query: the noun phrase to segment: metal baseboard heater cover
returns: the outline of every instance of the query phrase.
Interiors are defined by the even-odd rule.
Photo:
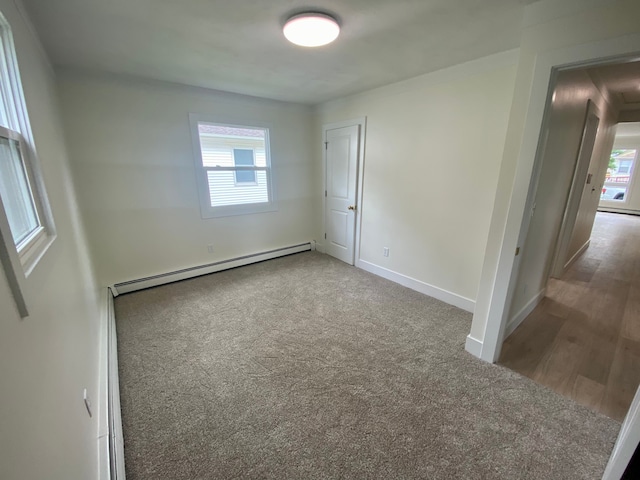
[[[108,422],[109,440],[108,444],[109,458],[109,480],[126,480],[124,453],[124,449],[123,430],[121,412],[119,383],[117,349],[117,338],[113,297],[113,292],[108,292],[107,341],[107,348],[108,396]]]
[[[110,287],[114,296],[178,281],[213,273],[267,260],[306,251],[315,250],[315,242],[310,242],[301,244],[238,257],[208,264],[188,268],[166,273],[129,281],[118,283]]]

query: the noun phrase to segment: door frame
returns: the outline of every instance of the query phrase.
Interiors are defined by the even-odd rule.
[[[638,388],[635,394],[627,414],[623,422],[618,436],[603,475],[602,480],[619,480],[622,476],[630,462],[640,442],[640,388]]]
[[[326,198],[325,193],[327,189],[327,150],[326,146],[327,138],[327,131],[339,128],[358,126],[358,149],[356,187],[356,209],[354,213],[355,219],[354,252],[354,265],[360,268],[360,250],[364,177],[365,151],[366,121],[366,117],[359,117],[359,118],[323,124],[322,129],[322,214],[322,239],[326,234]],[[315,247],[323,253],[326,253],[325,239],[323,239],[320,247]]]
[[[570,263],[574,262],[585,249],[581,249],[572,259],[567,259],[567,252],[578,214],[593,155],[602,117],[602,113],[594,102],[590,98],[587,103],[580,144],[576,158],[573,174],[563,214],[561,225],[555,245],[555,249],[552,262],[549,270],[545,276],[548,282],[550,277],[559,277],[566,271]],[[594,133],[593,146],[587,158],[583,156],[585,144],[587,143],[588,123],[591,114],[599,120]]]

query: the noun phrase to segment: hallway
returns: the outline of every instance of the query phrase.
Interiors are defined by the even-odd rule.
[[[589,248],[571,267],[561,279],[550,279],[544,299],[505,342],[499,363],[584,405],[620,421],[624,418],[640,381],[640,216],[598,212]]]

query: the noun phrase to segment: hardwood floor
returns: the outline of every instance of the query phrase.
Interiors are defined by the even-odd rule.
[[[504,343],[499,363],[582,404],[617,420],[624,418],[640,381],[640,217],[627,215],[598,212],[594,227],[590,247],[570,268],[561,279],[550,279],[545,298]]]

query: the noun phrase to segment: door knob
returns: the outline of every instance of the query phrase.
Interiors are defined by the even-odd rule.
[[[348,208],[348,210],[356,211],[354,210],[356,210],[356,206],[354,205],[350,205]]]

